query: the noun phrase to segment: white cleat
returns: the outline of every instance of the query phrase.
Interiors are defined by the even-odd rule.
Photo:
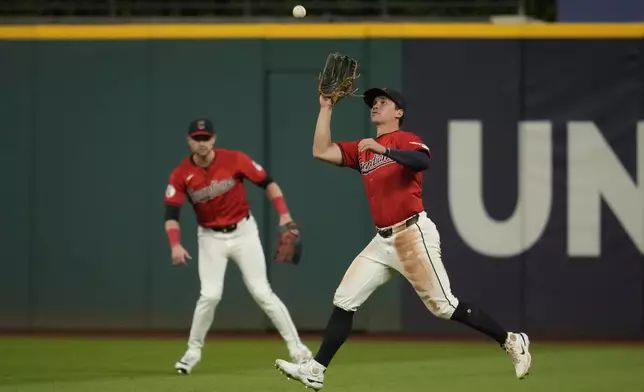
[[[307,388],[311,388],[316,391],[318,391],[323,388],[325,367],[312,359],[302,364],[296,364],[284,360],[278,359],[275,362],[275,367],[289,379],[297,380]]]
[[[189,349],[179,361],[175,363],[175,368],[179,374],[183,374],[186,375],[190,374],[195,365],[200,361],[201,357],[201,353],[199,350]]]
[[[504,346],[505,350],[511,358],[515,368],[516,377],[521,380],[529,374],[531,363],[531,355],[529,351],[530,340],[525,333],[509,333]]]
[[[290,356],[292,360],[292,363],[298,364],[302,364],[312,359],[313,355],[310,349],[301,343],[300,345],[294,348],[289,350]]]

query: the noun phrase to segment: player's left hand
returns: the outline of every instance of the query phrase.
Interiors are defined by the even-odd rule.
[[[359,152],[366,151],[371,151],[378,154],[383,154],[386,152],[386,148],[380,144],[376,142],[373,138],[367,138],[369,139],[364,139],[359,142],[358,146],[358,150]]]
[[[172,264],[176,266],[177,265],[187,265],[186,259],[191,259],[191,257],[184,247],[180,244],[178,244],[171,248],[172,260]]]
[[[279,225],[285,225],[285,224],[293,221],[291,216],[289,215],[291,214],[283,214],[285,215],[281,215],[279,219]]]

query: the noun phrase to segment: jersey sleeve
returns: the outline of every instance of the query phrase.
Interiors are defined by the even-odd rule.
[[[358,141],[340,141],[335,143],[339,148],[341,152],[342,156],[342,161],[341,166],[343,166],[358,170],[359,169],[358,152]]]
[[[412,133],[405,133],[397,142],[397,148],[404,150],[416,151],[420,151],[425,152],[431,157],[431,151],[429,147],[423,142],[421,138],[416,135]]]
[[[238,166],[237,170],[240,175],[248,179],[255,184],[259,184],[266,180],[267,176],[267,173],[263,167],[248,156],[244,153],[238,151],[238,158],[237,160]]]
[[[167,187],[165,193],[165,204],[179,207],[183,204],[186,196],[185,185],[181,179],[181,177],[176,170],[171,173]]]

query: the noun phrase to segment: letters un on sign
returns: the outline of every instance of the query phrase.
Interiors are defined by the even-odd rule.
[[[513,215],[507,220],[499,221],[490,217],[486,210],[483,199],[483,153],[482,138],[483,126],[480,121],[450,121],[448,132],[448,189],[450,213],[457,231],[466,244],[479,253],[492,257],[512,257],[527,251],[540,239],[551,216],[553,193],[553,126],[551,121],[524,121],[519,123],[518,180],[518,198]],[[569,257],[599,257],[601,252],[601,205],[603,200],[613,213],[640,253],[644,255],[644,119],[635,125],[637,162],[635,179],[631,177],[594,122],[572,121],[567,123],[567,252]]]

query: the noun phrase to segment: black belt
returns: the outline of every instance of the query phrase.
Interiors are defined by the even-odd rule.
[[[228,233],[233,231],[236,230],[237,226],[239,222],[237,223],[226,226],[212,227],[207,228],[209,229],[217,232]],[[249,219],[250,215],[249,213],[245,218],[241,220],[245,220]]]
[[[385,229],[377,229],[377,233],[383,238],[387,238],[393,235],[394,233],[394,229],[395,228],[392,227]],[[404,222],[404,227],[406,228],[414,224],[418,221],[419,217],[419,214],[416,214]]]

